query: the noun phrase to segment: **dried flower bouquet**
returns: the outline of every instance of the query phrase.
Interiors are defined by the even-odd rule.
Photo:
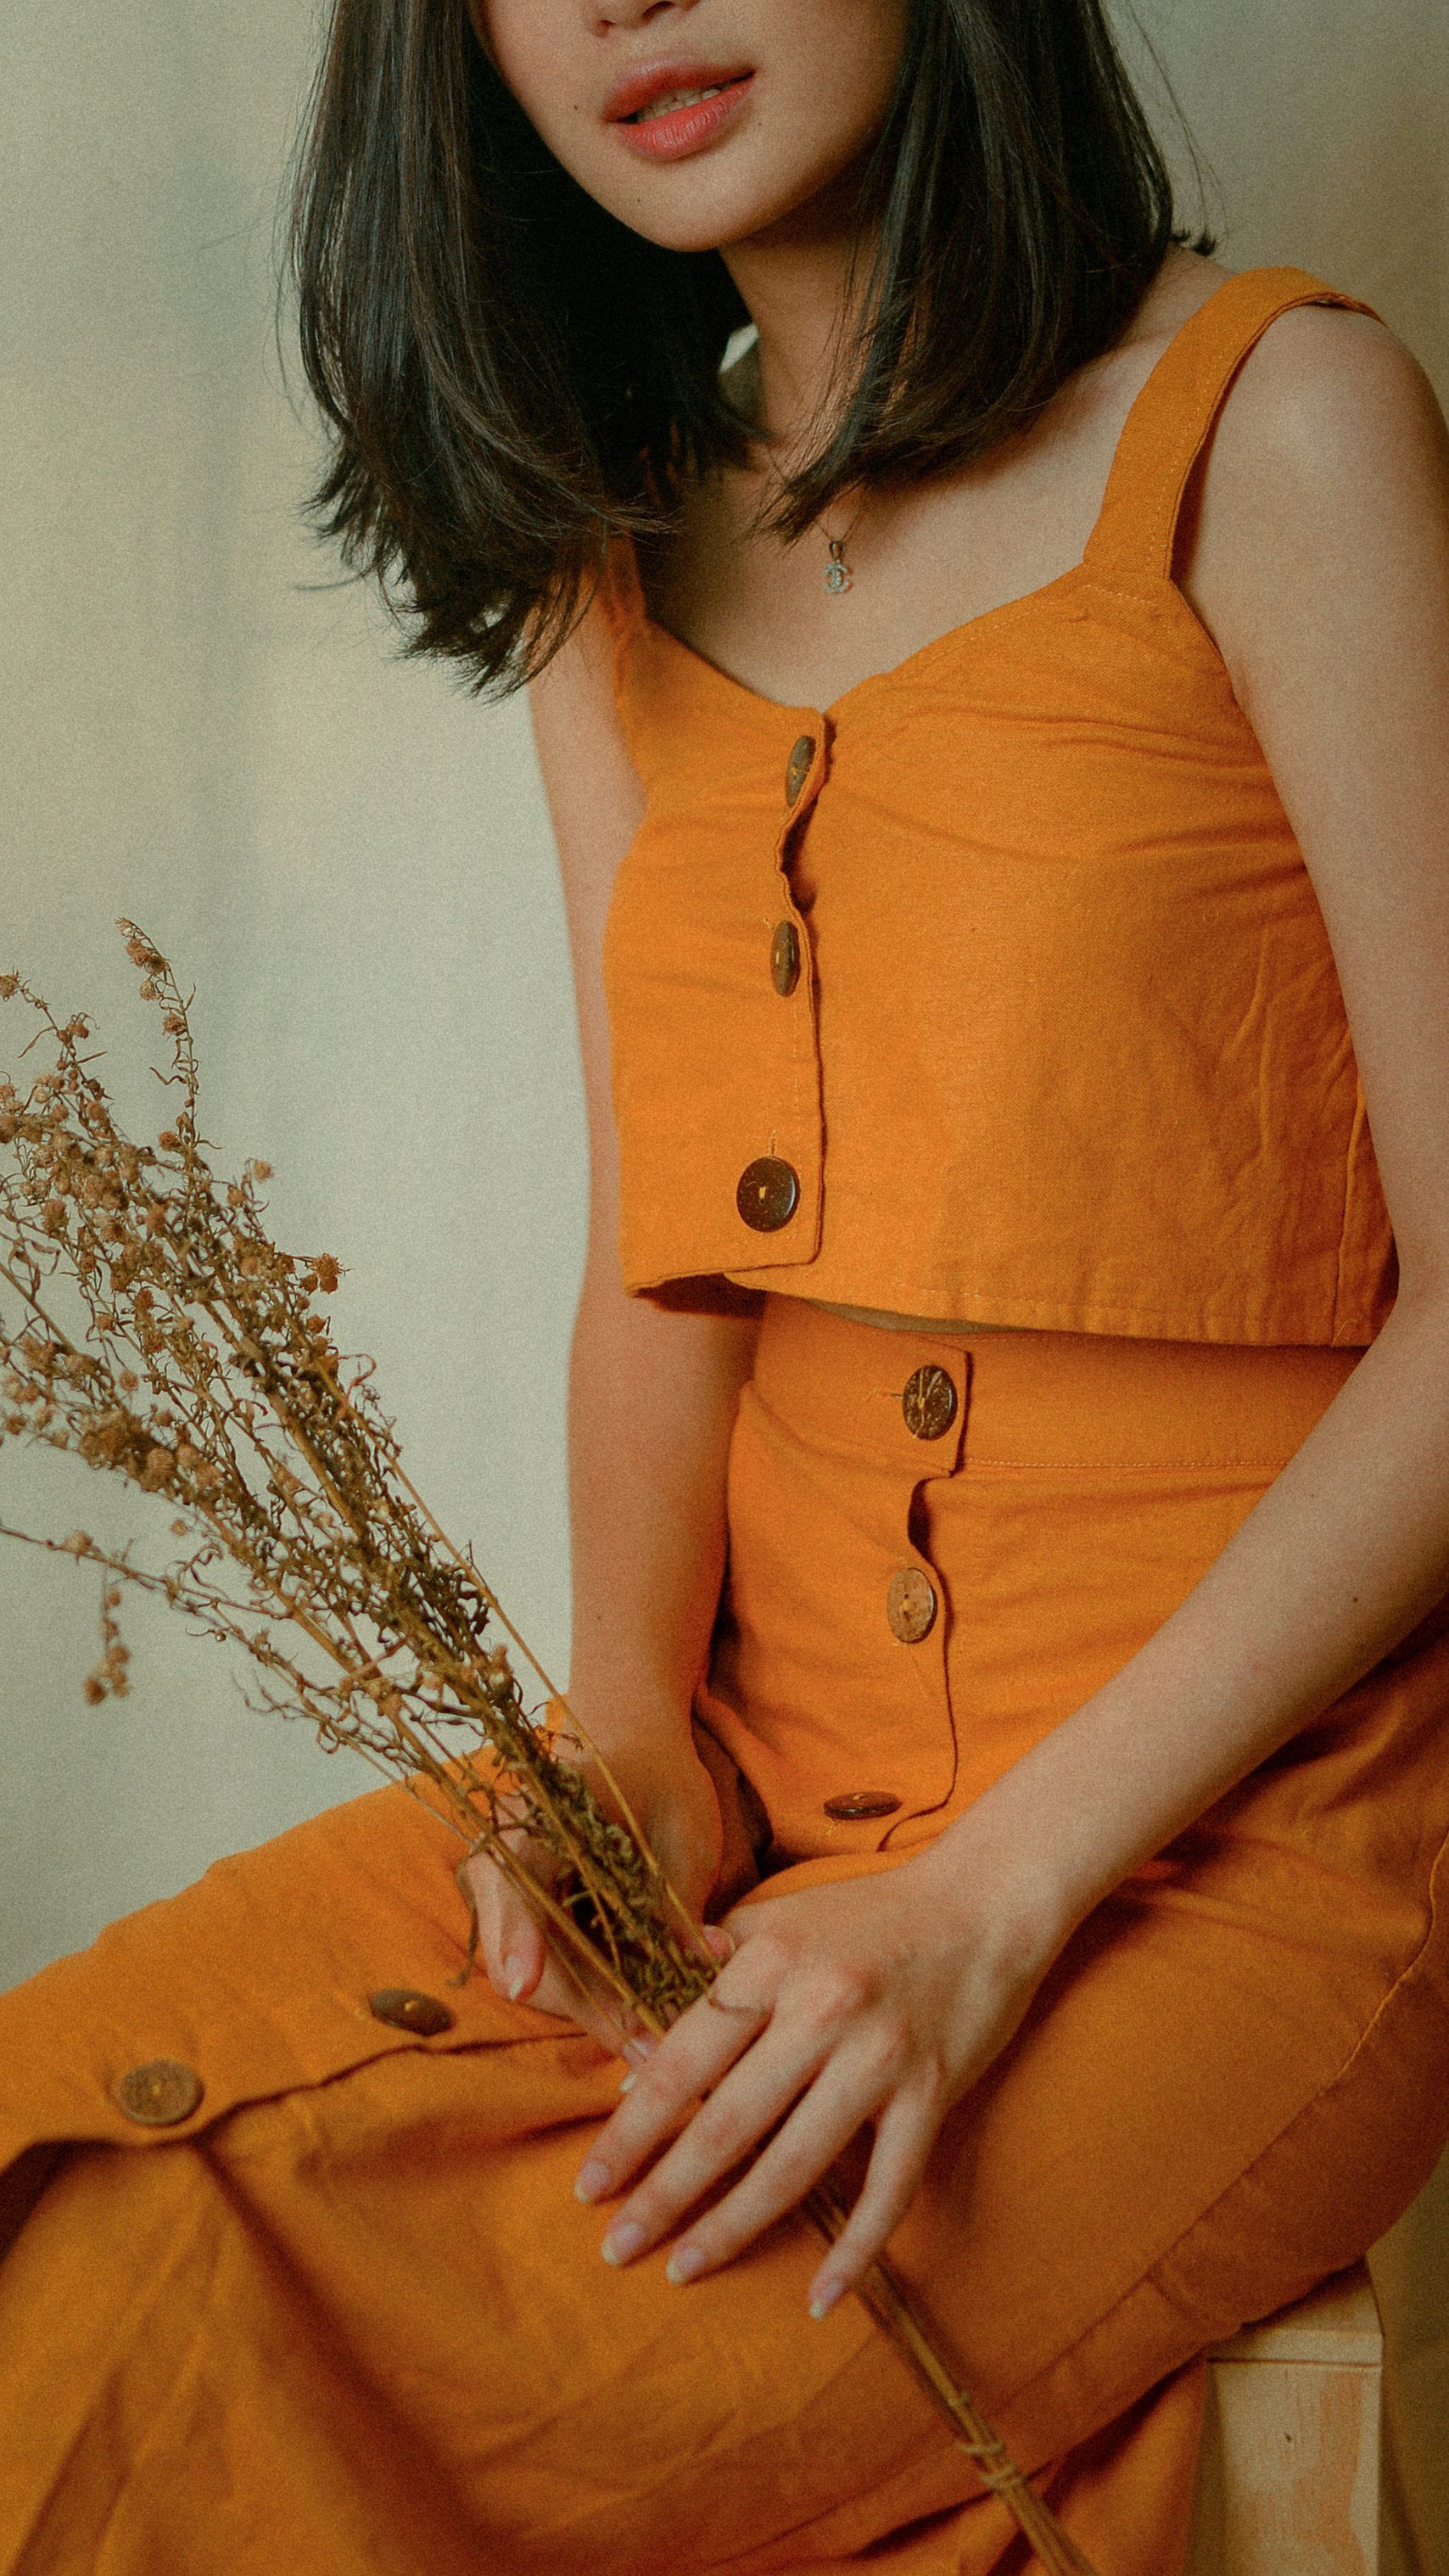
[[[164,957],[133,923],[120,924],[169,1047],[170,1118],[153,1148],[119,1131],[80,1016],[61,1022],[17,974],[0,976],[0,998],[28,1004],[50,1059],[24,1088],[0,1080],[0,1430],[119,1474],[169,1506],[177,1556],[158,1570],[79,1531],[59,1540],[0,1524],[0,1535],[91,1563],[101,1577],[101,1658],[83,1686],[93,1704],[127,1692],[127,1654],[117,1619],[128,1584],[165,1597],[206,1633],[245,1647],[262,1707],[311,1722],[325,1747],[350,1746],[445,1817],[471,1853],[485,1849],[549,1919],[557,1955],[659,2033],[708,1987],[716,1964],[638,1831],[626,1801],[465,1551],[448,1538],[407,1476],[367,1360],[340,1355],[321,1304],[339,1285],[336,1259],[281,1252],[264,1227],[264,1162],[226,1184],[213,1175],[197,1120],[198,1074],[187,1004]],[[860,2293],[1054,2576],[1093,2576],[1087,2563],[954,2380],[886,2264],[877,2265]],[[556,1883],[540,1887],[514,1848],[519,1826],[555,1860]],[[844,2208],[828,2180],[807,2204],[823,2233],[838,2233]],[[509,1642],[550,1698],[543,1717],[526,1709]]]

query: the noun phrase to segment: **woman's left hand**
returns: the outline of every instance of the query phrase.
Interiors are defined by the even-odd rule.
[[[689,2281],[726,2263],[803,2198],[866,2123],[875,2131],[865,2182],[847,2224],[811,2284],[811,2314],[823,2316],[878,2256],[913,2198],[944,2116],[1013,2036],[1061,1941],[1019,1928],[974,1887],[958,1829],[890,1871],[741,1905],[726,1920],[737,1947],[708,1996],[689,2008],[632,2078],[631,2089],[594,2144],[576,2187],[581,2200],[601,2200],[627,2188],[651,2156],[666,2148],[614,2215],[602,2248],[607,2260],[623,2264],[672,2234],[691,2210],[749,2157],[734,2185],[684,2232],[666,2267],[672,2280]]]

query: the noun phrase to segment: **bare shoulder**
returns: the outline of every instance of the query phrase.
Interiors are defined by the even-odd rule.
[[[1359,507],[1370,494],[1390,500],[1394,493],[1443,481],[1449,447],[1443,415],[1423,367],[1385,324],[1370,315],[1330,306],[1304,306],[1291,309],[1271,325],[1248,358],[1225,407],[1215,451],[1215,473],[1239,486],[1253,479],[1271,486],[1276,501],[1296,495],[1301,503],[1336,506],[1350,496]]]
[[[1441,652],[1449,585],[1449,435],[1433,389],[1415,358],[1380,320],[1340,308],[1308,305],[1290,310],[1272,323],[1245,363],[1223,409],[1194,516],[1187,527],[1179,578],[1195,610],[1218,643],[1241,695],[1256,708],[1295,655],[1300,666],[1308,632],[1358,637],[1361,651]]]

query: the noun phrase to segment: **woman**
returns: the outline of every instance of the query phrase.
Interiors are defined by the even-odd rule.
[[[472,0],[339,0],[299,225],[305,347],[335,438],[323,509],[357,561],[398,580],[420,642],[495,680],[529,676],[568,894],[591,1113],[595,1213],[571,1381],[576,1603],[572,1699],[727,1958],[715,1993],[654,2049],[576,1999],[530,1916],[484,1866],[473,1877],[487,1975],[439,2006],[458,1938],[441,1840],[390,1791],[241,1859],[23,1989],[6,2007],[19,2232],[0,2278],[0,2350],[17,2471],[5,2566],[336,2570],[1018,2568],[1009,2519],[845,2293],[886,2243],[966,2383],[1107,2576],[1160,2576],[1182,2561],[1205,2345],[1356,2257],[1410,2200],[1449,2130],[1449,1980],[1433,1877],[1449,1832],[1449,1193],[1449,466],[1423,379],[1375,319],[1296,271],[1230,276],[1174,239],[1168,184],[1092,0]],[[839,2155],[856,2175],[847,2231],[824,2256],[794,2212]],[[192,2074],[163,2101],[125,2082],[132,2060]]]

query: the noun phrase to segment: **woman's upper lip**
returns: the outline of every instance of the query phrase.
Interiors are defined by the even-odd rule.
[[[677,91],[691,91],[725,86],[751,76],[752,67],[735,64],[722,66],[673,60],[646,65],[622,78],[609,93],[602,112],[605,121],[622,122],[653,102],[657,97]]]

